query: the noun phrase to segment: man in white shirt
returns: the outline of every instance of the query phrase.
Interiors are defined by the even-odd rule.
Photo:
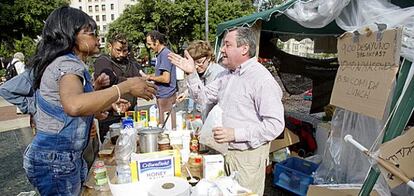
[[[272,75],[263,65],[259,63],[255,57],[256,51],[256,39],[251,29],[244,27],[238,27],[228,31],[225,36],[223,45],[220,50],[223,58],[222,64],[229,70],[220,75],[212,82],[205,86],[201,81],[195,70],[194,61],[187,51],[185,55],[186,59],[174,54],[169,55],[171,62],[185,71],[188,75],[188,86],[192,95],[197,103],[217,103],[223,110],[222,122],[224,127],[217,127],[213,128],[213,135],[216,142],[229,144],[229,152],[225,155],[226,161],[232,172],[237,171],[236,179],[242,186],[250,189],[259,195],[263,195],[265,179],[265,169],[269,151],[269,142],[273,140],[284,131],[284,112],[283,105],[281,101],[282,95],[282,91]]]

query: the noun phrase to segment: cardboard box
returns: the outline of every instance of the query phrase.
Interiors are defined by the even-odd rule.
[[[281,134],[284,134],[284,138],[282,139],[276,139],[272,141],[270,145],[270,149],[269,151],[270,153],[278,150],[283,148],[294,144],[299,142],[299,137],[291,131],[289,129],[285,128],[283,133]]]
[[[326,185],[310,185],[307,194],[309,196],[334,195],[337,196],[357,196],[360,190],[362,185],[354,184],[328,184]],[[369,194],[372,196],[379,196],[378,192],[375,190],[371,190],[373,191]]]
[[[223,155],[219,154],[217,155],[203,155],[203,178],[213,181],[220,177],[225,175],[224,166],[224,159]]]

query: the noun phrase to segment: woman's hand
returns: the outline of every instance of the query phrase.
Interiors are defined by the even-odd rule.
[[[89,135],[91,139],[96,137],[97,133],[97,128],[95,123],[93,122],[91,127],[90,134],[91,135]]]
[[[94,116],[96,119],[101,120],[106,119],[108,116],[109,112],[107,111],[101,111],[103,112],[96,113]]]
[[[120,99],[119,101],[112,104],[112,108],[119,113],[125,113],[131,105],[129,101],[124,99]]]
[[[130,89],[129,92],[133,96],[142,98],[148,101],[154,98],[157,91],[157,87],[153,83],[149,82],[145,79],[141,77],[133,77],[127,79],[128,85]]]
[[[110,85],[110,77],[105,73],[101,73],[95,80],[93,85],[95,90],[99,90]]]
[[[171,62],[172,63],[182,70],[188,74],[190,74],[196,71],[194,64],[194,60],[193,59],[190,55],[186,49],[184,52],[184,57],[181,57],[180,55],[173,53],[172,52],[168,54],[168,58]]]

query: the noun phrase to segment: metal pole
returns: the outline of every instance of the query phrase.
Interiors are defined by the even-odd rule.
[[[208,37],[209,31],[208,16],[208,0],[205,0],[205,33],[207,43],[209,40],[208,38],[209,36]]]

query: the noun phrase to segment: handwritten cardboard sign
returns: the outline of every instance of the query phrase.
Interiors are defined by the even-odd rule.
[[[379,156],[392,163],[404,173],[408,178],[412,179],[414,176],[414,128],[410,128],[405,134],[398,137],[392,140],[381,145],[379,150],[381,155]],[[393,188],[403,183],[399,178],[394,176],[385,169],[381,168],[381,170],[385,175],[387,181],[390,187]]]
[[[400,28],[396,28],[377,32],[367,31],[366,33],[357,35],[353,33],[349,32],[344,33],[338,40],[337,46],[338,50],[338,59],[340,66],[337,73],[331,97],[331,104],[378,119],[382,119],[388,98],[390,94],[392,85],[399,67],[399,57],[401,45],[401,34],[402,32]]]

